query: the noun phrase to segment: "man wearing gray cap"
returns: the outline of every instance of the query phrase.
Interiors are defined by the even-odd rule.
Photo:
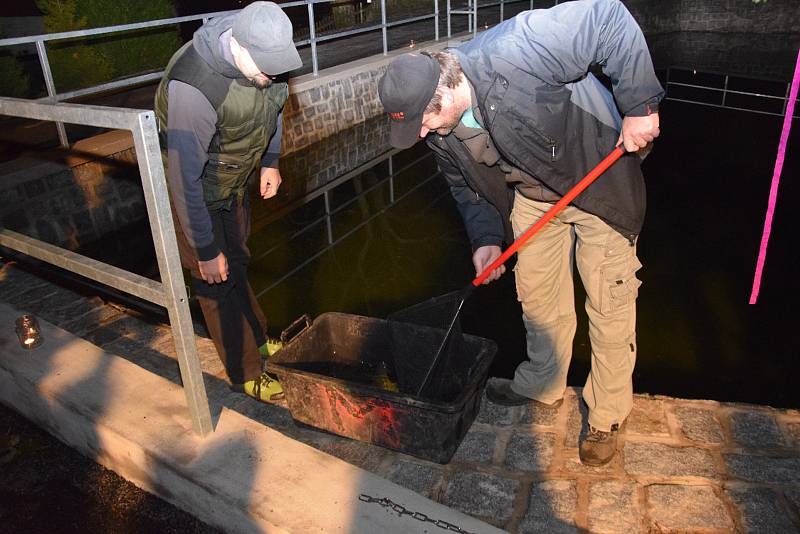
[[[390,142],[398,148],[409,147],[425,136],[456,200],[470,238],[476,275],[501,255],[501,245],[522,234],[621,142],[631,154],[648,146],[659,134],[658,104],[663,95],[641,30],[620,0],[585,0],[561,3],[550,9],[526,11],[454,49],[428,54],[406,54],[393,60],[379,84],[379,95],[391,122]],[[576,323],[572,277],[576,266],[585,288],[591,347],[591,370],[581,394],[589,410],[587,430],[580,444],[579,455],[583,464],[602,465],[614,458],[617,436],[633,406],[632,375],[636,358],[635,305],[639,287],[636,247],[645,212],[645,192],[639,157],[628,153],[519,249],[514,277],[527,333],[527,359],[518,365],[513,379],[494,380],[486,387],[487,399],[497,404],[512,406],[526,405],[556,409],[563,403]],[[613,95],[590,71],[598,67],[609,77]],[[486,279],[493,282],[505,272],[501,265]]]
[[[275,196],[281,183],[278,160],[280,150],[282,109],[288,95],[287,83],[275,81],[276,77],[303,65],[292,40],[293,30],[290,20],[276,3],[260,1],[249,5],[237,13],[213,19],[196,31],[192,40],[176,52],[168,64],[156,94],[155,107],[182,264],[191,272],[192,284],[212,339],[234,389],[262,401],[276,400],[283,397],[282,385],[262,370],[259,348],[266,346],[266,319],[247,281],[247,267],[250,256],[246,243],[250,229],[249,180],[258,171],[260,179],[259,194],[265,199]]]

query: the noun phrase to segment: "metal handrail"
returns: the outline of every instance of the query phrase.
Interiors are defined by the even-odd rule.
[[[723,77],[723,87],[708,86],[672,81],[670,77],[671,70],[693,70],[677,67],[670,67],[666,69],[665,91],[665,99],[677,102],[689,103],[724,109],[728,109],[775,116],[783,116],[787,108],[791,84],[787,81],[785,95],[781,96],[730,89],[729,84],[731,76],[726,74],[701,72],[701,74],[713,74]],[[757,98],[767,100],[777,100],[783,103],[781,112],[774,112],[733,106],[728,103],[728,98],[730,94]],[[681,87],[721,93],[720,104],[670,96],[669,91],[670,87]],[[800,108],[792,118],[800,118]],[[742,79],[752,79],[745,77],[736,77]]]
[[[205,387],[196,347],[194,333],[182,271],[178,256],[175,230],[168,200],[167,187],[158,139],[155,117],[153,111],[62,103],[46,103],[0,96],[0,114],[39,120],[57,121],[99,127],[131,130],[160,274],[162,282],[158,282],[62,248],[0,227],[0,245],[17,251],[162,306],[166,307],[172,330],[185,394],[194,430],[202,436],[213,430]]]
[[[237,12],[238,10],[221,11],[105,27],[0,39],[0,47],[5,47],[26,44],[35,44],[48,96],[40,100],[56,102],[116,89],[133,86],[159,79],[164,71],[155,72],[123,78],[97,85],[72,91],[59,93],[56,89],[52,74],[45,44],[52,41],[74,39],[160,27],[201,20],[205,22],[211,18],[222,16]],[[335,2],[337,0],[298,0],[279,4],[282,9],[304,6],[308,7],[309,38],[295,42],[296,46],[311,46],[312,73],[316,76],[319,72],[319,64],[317,54],[317,44],[323,42],[354,35],[381,30],[384,56],[388,53],[387,29],[426,20],[434,19],[435,40],[439,41],[439,0],[434,0],[433,13],[410,17],[387,22],[386,0],[381,0],[381,23],[366,27],[337,32],[317,37],[315,29],[314,4]],[[451,10],[450,0],[447,0],[447,37],[451,38],[451,14],[469,14],[468,30],[477,33],[477,9],[500,5],[500,21],[504,16],[503,5],[526,1],[530,1],[530,8],[533,9],[533,0],[501,0],[479,6],[477,0],[466,0],[470,11]],[[60,144],[65,147],[69,146],[69,140],[63,122],[56,122]],[[558,4],[558,0],[554,0],[554,4]]]
[[[57,92],[50,67],[45,44],[51,41],[77,39],[94,36],[133,31],[150,28],[160,27],[201,20],[205,22],[211,18],[238,12],[239,10],[222,11],[106,27],[0,39],[0,47],[13,46],[23,44],[35,44],[48,95],[42,99],[51,102],[57,102],[119,88],[128,87],[159,79],[162,75],[163,71],[129,77],[73,91],[61,93]],[[434,0],[434,13],[388,22],[386,18],[386,0],[381,0],[381,23],[367,27],[353,29],[317,37],[314,22],[314,4],[334,2],[336,0],[300,0],[280,4],[281,9],[304,6],[308,6],[309,31],[309,39],[298,41],[295,46],[310,45],[312,54],[312,73],[318,76],[319,68],[316,48],[317,43],[358,34],[381,30],[383,42],[383,53],[388,54],[388,44],[387,29],[424,20],[434,19],[436,40],[439,40],[439,13],[438,0]],[[69,146],[69,140],[62,121],[56,124],[61,145],[65,147]]]

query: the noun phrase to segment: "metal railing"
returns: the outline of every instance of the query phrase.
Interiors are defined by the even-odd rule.
[[[451,0],[447,0],[447,36],[451,38],[451,15],[466,15],[468,19],[467,32],[473,34],[473,38],[477,33],[478,26],[477,24],[478,10],[495,7],[499,7],[499,20],[501,23],[504,19],[505,6],[511,4],[525,2],[529,2],[529,9],[534,9],[534,0],[502,0],[484,3],[479,5],[477,0],[467,0],[467,4],[465,9],[451,9]],[[552,0],[554,5],[558,5],[559,0]]]
[[[39,120],[56,121],[107,128],[126,129],[132,132],[138,165],[160,274],[162,282],[157,282],[133,273],[4,228],[0,228],[0,245],[65,269],[161,306],[167,309],[179,362],[181,377],[194,430],[202,436],[212,431],[210,412],[197,350],[182,269],[178,257],[175,230],[168,200],[167,188],[158,139],[155,117],[153,111],[60,103],[43,103],[20,99],[0,97],[0,114]]]
[[[59,93],[56,87],[47,53],[46,43],[68,39],[79,39],[181,24],[187,22],[201,21],[204,23],[210,19],[239,11],[229,10],[107,27],[10,38],[0,39],[0,48],[28,44],[35,44],[38,58],[48,96],[39,99],[51,102],[58,102],[74,98],[137,85],[158,80],[162,76],[163,71],[154,72],[128,77],[81,89]],[[316,36],[314,4],[333,3],[337,0],[299,0],[279,5],[284,10],[295,7],[306,6],[308,12],[309,38],[295,42],[297,47],[310,46],[313,75],[318,75],[319,65],[317,54],[317,45],[324,42],[370,32],[381,31],[384,56],[388,51],[388,29],[417,22],[433,19],[435,41],[440,39],[439,30],[440,20],[439,0],[433,0],[433,9],[432,13],[392,21],[387,20],[386,0],[380,0],[381,23],[328,34],[321,36]],[[465,11],[451,9],[451,0],[447,0],[447,37],[451,38],[451,14],[469,14],[469,30],[476,34],[477,9],[500,5],[500,20],[503,21],[503,5],[528,1],[533,9],[533,0],[502,0],[478,6],[477,0],[467,0],[469,9]],[[57,121],[56,126],[60,143],[63,147],[69,146],[69,140],[63,122]]]
[[[783,96],[758,92],[730,89],[731,80],[744,81],[763,81],[758,79],[711,72],[699,72],[693,69],[677,67],[670,67],[665,70],[665,100],[696,104],[711,107],[728,109],[777,116],[784,116],[787,108],[791,86],[791,82],[786,82]],[[675,73],[679,73],[681,78],[697,76],[704,77],[713,77],[719,81],[718,85],[706,85],[684,81],[674,81]],[[735,97],[745,97],[741,100],[751,99],[752,102],[759,102],[767,108],[772,103],[779,104],[774,111],[763,109],[754,109],[754,106],[746,107],[741,103],[732,105],[731,100]],[[677,90],[685,94],[679,96],[672,96],[669,89]],[[793,118],[800,118],[800,106],[796,106],[796,110]],[[778,86],[784,82],[771,82]],[[685,93],[698,95],[692,98]],[[707,96],[707,98],[699,98],[700,95]]]

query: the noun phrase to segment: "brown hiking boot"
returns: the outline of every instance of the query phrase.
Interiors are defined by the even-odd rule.
[[[584,439],[580,444],[579,453],[581,463],[591,466],[601,466],[606,464],[615,456],[618,432],[620,428],[620,424],[613,424],[610,432],[601,431],[589,425],[588,431]]]

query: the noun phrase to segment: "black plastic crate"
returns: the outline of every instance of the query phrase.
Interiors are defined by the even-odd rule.
[[[414,395],[429,366],[443,334],[441,330],[418,325],[340,313],[324,313],[268,360],[267,369],[277,375],[283,384],[289,409],[293,418],[298,422],[339,435],[381,446],[440,463],[449,461],[477,415],[490,364],[497,350],[495,342],[480,337],[464,335],[463,351],[448,367],[437,366],[432,382],[445,385],[421,397]]]

